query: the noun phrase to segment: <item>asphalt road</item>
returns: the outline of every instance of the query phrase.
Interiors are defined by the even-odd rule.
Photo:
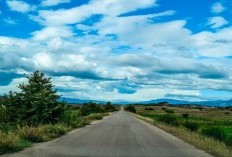
[[[112,115],[83,128],[77,129],[58,139],[48,142],[35,145],[34,147],[28,148],[21,152],[9,155],[5,155],[2,157],[209,157],[211,156],[201,150],[199,150],[194,147],[159,129],[153,126],[134,117],[128,113],[124,111],[120,111]]]

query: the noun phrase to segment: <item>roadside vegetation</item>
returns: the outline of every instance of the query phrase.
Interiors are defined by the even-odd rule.
[[[187,142],[216,156],[231,157],[232,151],[232,107],[220,108],[212,108],[196,106],[171,106],[167,105],[163,106],[162,105],[156,106],[142,106],[136,105],[137,114],[141,116],[139,118],[143,119],[148,122],[182,139]]]
[[[0,154],[4,154],[21,150],[26,147],[30,146],[34,143],[39,142],[43,142],[51,140],[65,134],[70,130],[90,124],[92,121],[101,119],[109,113],[117,110],[116,107],[109,102],[104,105],[99,105],[93,102],[85,103],[81,106],[73,105],[69,105],[64,102],[59,102],[59,96],[52,83],[50,78],[46,78],[43,73],[37,71],[32,74],[26,76],[29,82],[18,85],[19,92],[15,92],[11,91],[3,97],[0,98]]]

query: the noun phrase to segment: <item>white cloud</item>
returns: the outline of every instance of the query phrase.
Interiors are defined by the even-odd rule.
[[[7,0],[7,4],[10,8],[11,10],[23,13],[26,13],[30,11],[36,9],[32,6],[31,6],[27,3],[23,1],[15,0]]]
[[[34,20],[44,25],[57,25],[74,24],[80,22],[89,17],[96,14],[100,14],[112,16],[116,16],[125,13],[139,9],[144,8],[155,6],[156,2],[155,0],[142,0],[144,1],[138,0],[134,0],[133,3],[130,2],[126,0],[93,0],[88,3],[89,4],[83,5],[69,9],[63,9],[55,11],[41,10],[38,17],[33,17]]]
[[[7,24],[13,25],[17,24],[16,21],[10,18],[6,18],[2,20]]]
[[[212,6],[211,11],[212,12],[216,14],[223,12],[225,9],[225,8],[220,2],[216,2],[218,3],[214,3]]]
[[[216,29],[214,28],[219,28],[229,23],[229,22],[222,17],[218,16],[214,17],[212,17],[208,19],[208,23],[207,23],[210,27],[211,28]]]
[[[70,0],[43,0],[41,3],[42,6],[55,6],[59,4],[65,3],[69,3],[72,1]]]
[[[65,38],[72,37],[74,35],[72,31],[72,28],[67,26],[58,26],[60,27],[56,26],[58,27],[46,27],[41,30],[37,31],[36,31],[32,33],[34,41],[35,40],[46,40],[59,37]]]

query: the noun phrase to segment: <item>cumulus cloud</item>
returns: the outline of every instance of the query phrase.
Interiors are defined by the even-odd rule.
[[[154,6],[157,2],[153,0],[145,0],[141,1],[139,0],[135,0],[132,4],[128,1],[124,0],[110,0],[112,1],[104,0],[93,0],[88,3],[89,4],[83,5],[69,9],[64,9],[55,11],[47,10],[43,10],[39,11],[39,15],[38,17],[34,17],[33,19],[44,25],[55,25],[74,24],[80,22],[91,16],[96,14],[100,14],[112,16],[117,16],[122,14],[125,13],[139,9]]]
[[[72,2],[71,1],[71,0],[43,0],[41,3],[42,6],[55,6],[59,4]]]
[[[11,10],[23,13],[26,13],[30,11],[35,9],[34,6],[32,6],[27,3],[23,1],[17,0],[7,0],[7,4]]]
[[[225,7],[221,4],[223,3],[217,2],[213,4],[211,9],[211,13],[212,12],[216,14],[223,12],[225,9]]]
[[[31,72],[35,70],[40,70],[51,76],[56,86],[61,94],[68,97],[73,97],[81,99],[120,100],[126,100],[139,101],[163,97],[167,96],[171,97],[187,95],[184,99],[197,98],[201,90],[208,89],[219,90],[221,89],[232,90],[232,72],[230,72],[232,60],[227,57],[232,56],[232,27],[226,27],[227,22],[223,17],[217,16],[210,18],[207,24],[213,29],[193,33],[187,26],[189,20],[180,20],[171,18],[177,11],[171,10],[148,14],[126,14],[136,10],[153,7],[155,8],[158,3],[154,0],[136,0],[132,3],[125,0],[92,0],[85,4],[71,8],[62,8],[57,10],[49,9],[45,6],[56,6],[62,2],[59,0],[43,0],[39,9],[35,14],[30,14],[29,17],[40,24],[40,28],[32,32],[29,37],[23,39],[10,37],[0,37],[0,71],[3,77],[11,77],[10,81],[1,84],[0,88],[9,89],[19,80],[13,78],[22,74]],[[30,6],[28,3],[29,9],[20,10],[25,13],[30,11]],[[71,0],[66,0],[61,3],[67,3]],[[222,12],[219,8],[217,12]],[[11,74],[6,74],[7,70]]]
[[[208,19],[208,23],[207,23],[210,27],[211,28],[216,29],[214,28],[219,28],[229,23],[227,20],[222,17],[218,16],[214,17],[212,17]]]

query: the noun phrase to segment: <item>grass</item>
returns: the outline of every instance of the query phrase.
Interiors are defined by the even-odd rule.
[[[230,157],[232,153],[232,120],[231,116],[232,112],[228,111],[231,114],[224,114],[225,111],[223,109],[209,108],[202,108],[180,107],[166,107],[154,106],[149,107],[154,109],[147,110],[142,106],[136,106],[137,112],[140,118],[164,130],[197,147],[204,150],[213,155],[217,156],[226,157]],[[173,113],[167,112],[167,110],[173,111]]]
[[[99,120],[108,115],[108,113],[94,113],[84,117],[80,116],[80,111],[78,110],[67,110],[62,119],[59,123],[55,124],[51,124],[35,126],[22,126],[22,127],[15,125],[7,123],[3,123],[7,125],[5,125],[0,127],[0,154],[2,154],[14,152],[19,151],[25,148],[30,146],[34,143],[50,141],[51,140],[61,136],[65,134],[69,131],[73,129],[87,125],[96,120]]]
[[[11,133],[5,133],[0,131],[0,155],[3,154],[17,151],[21,150],[26,147],[31,146],[31,143],[28,141],[22,139],[18,134],[13,133],[9,132]]]

